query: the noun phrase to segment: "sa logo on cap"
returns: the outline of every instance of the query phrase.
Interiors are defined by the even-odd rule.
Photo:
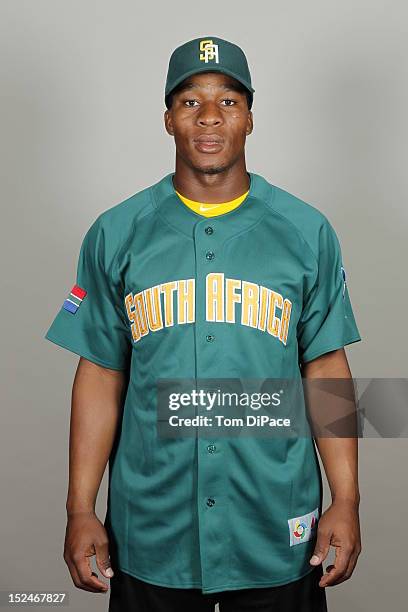
[[[213,40],[206,39],[208,40],[200,40],[200,61],[207,63],[211,60],[215,60],[215,63],[219,63],[219,56],[218,45],[213,43]]]

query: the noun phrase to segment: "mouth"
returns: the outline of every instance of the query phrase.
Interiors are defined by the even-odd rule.
[[[215,153],[220,151],[223,147],[223,139],[216,135],[203,135],[193,140],[196,149],[200,151],[206,153]]]

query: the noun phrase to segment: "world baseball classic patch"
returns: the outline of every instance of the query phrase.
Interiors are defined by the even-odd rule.
[[[69,294],[65,300],[63,304],[63,308],[69,312],[75,314],[80,306],[84,299],[87,294],[87,291],[75,284],[72,288]]]
[[[316,509],[309,513],[302,516],[292,518],[288,520],[290,543],[290,547],[310,540],[315,537],[317,524],[319,516],[319,511],[317,507]]]

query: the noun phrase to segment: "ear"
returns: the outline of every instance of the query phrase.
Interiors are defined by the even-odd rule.
[[[246,131],[246,135],[250,135],[252,133],[253,129],[253,115],[251,109],[249,112],[248,110],[247,126]]]
[[[164,113],[164,118],[165,128],[168,134],[170,135],[174,135],[173,125],[172,122],[171,113],[167,108]]]

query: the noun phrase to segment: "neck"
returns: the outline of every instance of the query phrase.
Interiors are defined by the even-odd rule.
[[[220,203],[230,201],[236,199],[244,193],[248,191],[250,185],[250,181],[245,164],[245,159],[240,163],[235,164],[228,168],[222,169],[218,172],[206,172],[205,169],[198,169],[187,166],[176,158],[176,168],[173,183],[174,187],[180,194],[189,199],[200,202],[204,201],[207,203]]]

